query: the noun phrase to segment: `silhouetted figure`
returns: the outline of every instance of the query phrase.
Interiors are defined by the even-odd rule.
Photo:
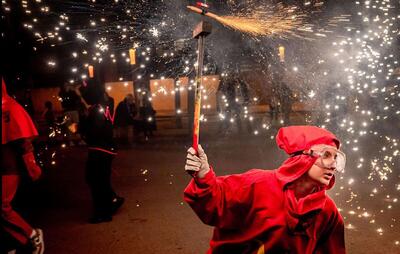
[[[221,96],[222,100],[221,114],[223,115],[222,123],[219,125],[218,132],[222,134],[224,132],[232,128],[231,124],[236,124],[240,133],[242,131],[241,118],[240,119],[241,108],[238,102],[238,99],[236,95],[236,81],[234,77],[224,77],[221,81],[220,85],[219,85],[217,93]]]
[[[130,130],[133,134],[133,130],[134,120],[137,114],[136,104],[134,102],[134,98],[132,94],[128,94],[124,99],[124,100],[119,103],[116,109],[115,115],[115,119],[114,124],[116,128],[116,133],[118,138],[123,140],[120,140],[125,143],[129,142],[128,137],[129,132]]]
[[[64,124],[68,129],[67,134],[67,139],[72,147],[73,144],[74,146],[74,142],[80,142],[81,138],[77,130],[77,126],[79,126],[80,118],[83,115],[80,113],[85,106],[83,104],[80,97],[75,90],[73,86],[66,84],[61,89],[59,93],[59,97],[61,98],[61,104],[63,109],[64,117]]]
[[[47,125],[49,126],[53,126],[55,122],[55,117],[53,109],[53,105],[52,102],[48,101],[46,101],[44,105],[45,105],[45,110],[42,114],[45,120]]]
[[[236,97],[238,98],[237,105],[239,113],[239,119],[243,109],[246,108],[248,109],[249,104],[250,106],[251,98],[250,100],[249,86],[245,80],[243,80],[240,76],[236,76],[236,87],[237,95]],[[246,120],[245,118],[245,123],[247,130],[248,134],[252,132],[252,128],[250,120],[247,118]]]
[[[293,99],[293,95],[291,90],[287,85],[286,83],[282,82],[280,82],[280,101],[281,111],[283,115],[283,120],[285,125],[290,125],[290,116],[292,112]]]
[[[275,125],[278,123],[278,119],[279,109],[280,105],[279,100],[275,91],[273,90],[271,95],[270,98],[269,107],[270,105],[270,110],[269,115],[270,113],[270,121],[271,125]]]
[[[89,106],[87,118],[83,119],[80,129],[88,145],[88,157],[86,165],[86,181],[91,191],[93,204],[93,216],[89,219],[89,223],[98,223],[111,221],[114,214],[123,203],[124,199],[118,196],[114,191],[111,184],[111,171],[112,161],[116,153],[113,136],[113,117],[110,108],[112,105],[110,98],[102,88],[98,87],[92,83],[82,85],[80,89],[82,96]]]
[[[45,105],[45,109],[42,114],[42,118],[45,120],[46,124],[47,133],[45,134],[49,135],[53,130],[55,126],[55,115],[53,109],[53,105],[51,101],[46,101],[44,105]]]
[[[150,101],[146,98],[142,98],[142,105],[139,109],[139,118],[141,122],[142,126],[141,127],[144,134],[146,140],[148,140],[148,138],[153,136],[153,131],[155,131],[157,127],[156,126],[156,117],[155,119],[156,112],[153,108]]]

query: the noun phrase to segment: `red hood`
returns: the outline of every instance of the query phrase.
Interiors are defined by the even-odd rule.
[[[11,141],[16,140],[22,138],[28,138],[33,137],[38,135],[37,131],[30,117],[21,105],[20,105],[12,98],[8,95],[5,83],[3,78],[2,81],[2,144],[5,144]]]
[[[2,104],[4,104],[8,99],[9,101],[10,97],[7,92],[6,85],[4,80],[2,77]]]
[[[335,146],[339,149],[340,142],[334,134],[325,129],[314,126],[290,126],[288,127],[284,127],[279,130],[276,139],[277,145],[289,155],[293,154],[293,153],[306,150],[317,144],[323,144]],[[297,155],[286,160],[276,171],[277,176],[284,186],[300,177],[310,169],[317,159],[317,158],[305,155]],[[335,180],[334,175],[326,189],[330,189],[333,187]]]
[[[296,155],[286,160],[276,171],[276,175],[280,182],[284,192],[285,192],[285,201],[287,209],[286,219],[289,229],[294,231],[299,222],[299,218],[304,215],[313,211],[319,211],[324,209],[327,199],[326,190],[332,188],[335,182],[334,175],[331,179],[329,185],[314,193],[308,195],[303,198],[297,199],[292,188],[284,188],[290,183],[294,181],[303,175],[310,169],[317,159],[317,158],[305,155]],[[339,148],[340,144],[339,140],[330,132],[324,129],[313,126],[292,126],[281,128],[278,132],[276,139],[278,146],[290,155],[297,152],[309,149],[312,145],[321,144],[333,145]]]

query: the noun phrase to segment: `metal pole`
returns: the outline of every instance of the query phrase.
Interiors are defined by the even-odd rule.
[[[197,62],[196,77],[195,100],[194,116],[193,133],[193,148],[198,152],[199,134],[200,121],[201,113],[200,115],[201,109],[201,96],[203,85],[202,86],[203,82],[202,73],[203,71],[204,53],[205,35],[200,35],[198,38],[198,55]]]
[[[203,20],[196,26],[193,32],[193,38],[198,38],[198,50],[197,61],[196,76],[195,80],[196,84],[195,91],[195,106],[194,111],[193,134],[193,148],[198,152],[199,134],[200,121],[201,103],[201,94],[203,86],[202,87],[203,81],[202,74],[203,70],[204,52],[205,37],[210,34],[212,29],[211,24]]]

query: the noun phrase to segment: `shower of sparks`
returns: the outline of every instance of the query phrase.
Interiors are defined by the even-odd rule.
[[[360,20],[361,26],[346,27],[342,36],[336,40],[329,42],[332,46],[327,48],[324,59],[317,60],[323,80],[317,89],[313,88],[314,98],[321,99],[319,103],[325,110],[318,112],[321,125],[332,130],[344,141],[342,147],[350,161],[350,166],[337,183],[340,187],[339,196],[349,197],[339,204],[345,213],[367,219],[367,223],[377,224],[376,233],[382,235],[393,231],[398,225],[398,212],[392,212],[393,209],[399,210],[397,203],[399,193],[398,182],[398,169],[400,161],[398,145],[399,138],[398,125],[399,119],[397,111],[400,106],[400,99],[399,74],[395,75],[395,70],[399,70],[398,42],[400,17],[396,11],[396,2],[389,0],[381,1],[354,1],[357,14],[350,18],[356,24],[355,20]],[[353,230],[357,222],[349,216],[345,221],[350,222],[346,228]],[[356,171],[358,178],[353,177]]]
[[[304,20],[306,16],[305,14],[296,14],[294,8],[285,8],[281,6],[278,10],[272,12],[260,11],[256,11],[244,16],[219,16],[215,15],[214,18],[226,26],[249,34],[255,36],[262,35],[266,35],[270,36],[275,35],[280,36],[284,36],[287,34],[292,36],[296,35],[295,30],[300,29],[308,30],[304,26]]]
[[[224,25],[233,29],[255,36],[274,36],[284,38],[296,37],[306,39],[310,39],[314,36],[326,37],[325,31],[323,32],[318,32],[314,31],[313,25],[307,22],[308,18],[307,13],[299,11],[296,7],[283,7],[282,5],[278,5],[275,9],[270,11],[260,10],[252,11],[250,14],[233,16],[221,16],[213,15],[212,17],[214,18]],[[337,18],[336,17],[329,22],[328,21],[329,26],[337,26],[339,22],[346,22],[349,20],[344,17]]]
[[[323,28],[318,28],[314,26],[316,25],[307,21],[310,20],[309,13],[302,11],[297,6],[292,6],[286,7],[279,3],[273,7],[269,5],[264,6],[260,6],[249,11],[245,9],[244,13],[233,15],[220,16],[210,12],[206,12],[205,15],[218,21],[225,26],[253,36],[264,36],[284,38],[295,37],[305,39],[311,39],[314,37],[326,37],[330,31]],[[337,26],[339,23],[348,22],[349,20],[347,15],[342,15],[328,20],[326,27]],[[200,13],[201,10],[195,7],[189,6],[187,7],[191,10]]]

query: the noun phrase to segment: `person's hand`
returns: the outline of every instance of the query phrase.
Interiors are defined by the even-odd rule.
[[[36,181],[40,177],[42,172],[41,168],[37,165],[33,152],[31,152],[24,154],[23,157],[24,162],[29,175],[33,181]]]
[[[193,147],[189,148],[187,152],[188,152],[187,155],[185,168],[186,172],[193,176],[197,176],[198,178],[202,178],[209,172],[210,168],[209,164],[208,163],[207,156],[201,146],[200,144],[198,147],[198,155]]]

